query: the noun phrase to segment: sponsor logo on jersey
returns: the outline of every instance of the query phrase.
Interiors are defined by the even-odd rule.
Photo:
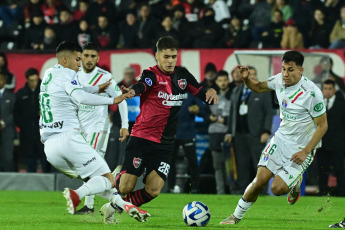
[[[149,78],[145,78],[145,81],[148,86],[152,86],[152,80]]]
[[[282,104],[283,107],[286,108],[288,103],[287,104],[287,100],[283,99]]]
[[[184,90],[186,88],[187,84],[187,83],[186,79],[180,79],[179,81],[178,79],[178,84],[181,89]]]
[[[322,102],[318,103],[318,104],[314,106],[314,110],[315,112],[319,112],[322,111],[323,107],[324,109],[324,104]]]
[[[64,121],[57,121],[59,122],[54,122],[54,123],[50,125],[42,124],[40,125],[40,129],[47,128],[54,129],[59,128],[57,129],[62,129]]]
[[[168,84],[168,82],[159,82],[159,84],[164,84],[162,85],[167,84]]]
[[[297,116],[290,114],[286,112],[282,111],[282,113],[283,117],[291,120],[296,120],[297,118]]]
[[[181,106],[182,104],[182,100],[187,98],[187,94],[177,94],[179,95],[168,94],[165,92],[160,91],[158,94],[158,98],[161,98],[166,99],[162,101],[162,104],[166,106]]]
[[[75,80],[71,82],[73,85],[78,85],[77,81]]]
[[[94,157],[92,158],[85,163],[83,163],[83,165],[84,167],[90,164],[91,162],[96,160],[96,157]]]
[[[137,168],[141,165],[142,159],[138,157],[134,157],[133,160],[133,165],[136,169]]]

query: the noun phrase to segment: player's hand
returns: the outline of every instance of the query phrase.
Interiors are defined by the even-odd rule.
[[[240,72],[241,76],[243,79],[247,79],[249,75],[249,70],[247,66],[243,66],[239,65],[237,66]]]
[[[263,133],[260,138],[260,142],[262,143],[266,143],[269,138],[270,135],[267,133]]]
[[[129,133],[128,129],[124,128],[121,128],[120,131],[120,136],[119,141],[122,142],[127,139],[128,135],[129,137]]]
[[[231,143],[232,139],[232,135],[230,134],[226,134],[224,138],[224,142],[229,143]]]
[[[107,82],[100,85],[99,84],[99,89],[98,93],[102,93],[106,91],[105,90],[113,83],[111,83],[111,79],[107,81]]]
[[[121,89],[123,93],[130,93],[134,95],[135,95],[135,93],[134,89],[129,88],[122,86],[121,85]]]
[[[210,88],[206,93],[206,102],[209,104],[218,104],[218,96],[216,91],[212,88]]]
[[[123,100],[127,100],[128,98],[131,99],[132,97],[130,94],[126,93],[127,94],[123,94],[119,96],[114,98],[114,102],[112,103],[117,104],[118,104],[122,102]]]
[[[307,157],[308,155],[305,150],[302,150],[298,152],[294,154],[293,154],[290,160],[294,162],[299,165],[301,165]]]

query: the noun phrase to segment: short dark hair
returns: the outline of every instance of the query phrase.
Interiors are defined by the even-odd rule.
[[[174,49],[178,50],[179,49],[179,45],[178,41],[171,36],[164,36],[159,38],[156,44],[157,51],[161,51],[165,49]]]
[[[25,71],[25,76],[27,80],[30,76],[34,75],[37,75],[38,77],[39,73],[38,70],[34,68],[29,68]]]
[[[335,89],[335,81],[331,80],[332,79],[328,79],[326,80],[322,83],[322,87],[325,85],[332,85]]]
[[[287,63],[292,61],[296,63],[297,66],[303,66],[304,58],[303,54],[299,52],[294,50],[290,50],[290,51],[285,52],[282,58],[282,61]]]
[[[76,43],[74,42],[64,41],[62,42],[57,46],[56,53],[57,54],[63,51],[70,51],[72,52],[76,51],[78,52],[82,52],[82,50],[80,46]]]
[[[224,70],[221,70],[217,72],[216,79],[221,76],[227,76],[225,77],[229,78],[229,76],[228,72]]]
[[[204,71],[204,73],[211,72],[209,71],[214,72],[216,73],[217,71],[215,64],[211,62],[210,62],[206,64]]]
[[[99,52],[99,50],[96,44],[95,44],[91,42],[89,42],[85,43],[82,47],[82,50],[93,50]]]

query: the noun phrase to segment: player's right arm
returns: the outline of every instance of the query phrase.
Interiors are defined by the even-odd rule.
[[[270,91],[273,89],[268,88],[268,86],[267,81],[265,81],[261,82],[254,79],[249,78],[249,71],[248,67],[239,65],[236,67],[238,67],[242,78],[247,87],[256,93],[261,93]]]

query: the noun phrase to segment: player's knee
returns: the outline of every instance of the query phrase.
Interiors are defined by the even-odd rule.
[[[278,196],[286,194],[285,188],[282,186],[280,186],[276,184],[272,183],[271,188],[272,193],[277,196]]]
[[[119,187],[119,192],[122,194],[127,194],[131,192],[132,190],[133,192],[133,190],[135,186],[136,185],[130,182],[121,181]]]
[[[252,184],[253,187],[255,191],[262,191],[265,187],[267,184],[267,182],[263,180],[256,177],[253,181]]]
[[[150,186],[146,186],[145,189],[147,193],[148,193],[153,197],[157,197],[160,193],[161,189],[159,188],[154,187]]]

